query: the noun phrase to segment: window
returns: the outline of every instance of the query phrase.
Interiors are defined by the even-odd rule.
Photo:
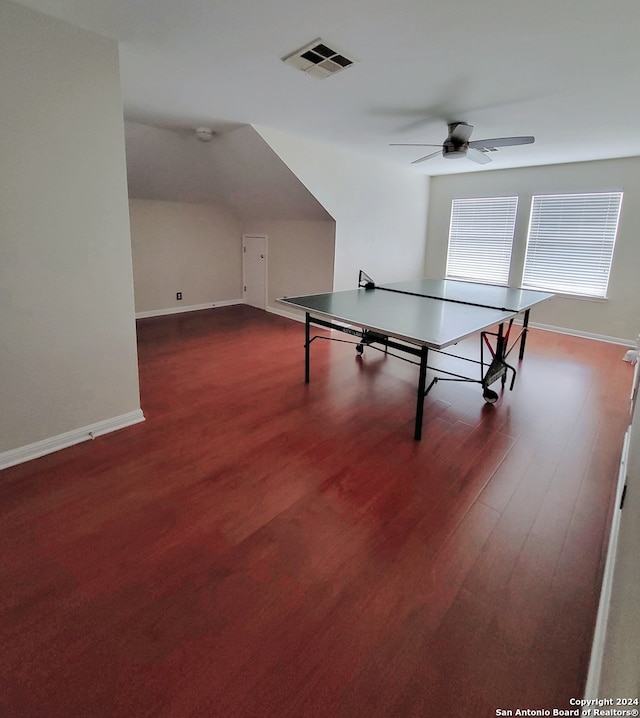
[[[459,199],[452,200],[451,216],[446,274],[448,278],[504,285],[508,283],[518,197],[491,197],[489,198]]]
[[[523,287],[577,295],[602,298],[606,296],[622,198],[622,192],[555,195],[541,195],[533,197],[523,279]]]

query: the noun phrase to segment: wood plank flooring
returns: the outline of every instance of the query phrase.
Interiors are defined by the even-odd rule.
[[[318,340],[312,346],[310,385],[304,385],[304,325],[240,305],[138,322],[141,389],[144,423],[0,472],[0,716],[55,718],[218,718],[489,718],[498,710],[570,708],[569,699],[581,697],[586,677],[619,459],[628,417],[632,367],[622,361],[625,348],[533,329],[515,387],[494,406],[484,405],[478,384],[439,383],[427,398],[422,442],[412,441],[417,368],[368,349],[361,360],[349,345]],[[475,353],[477,338],[460,347]]]

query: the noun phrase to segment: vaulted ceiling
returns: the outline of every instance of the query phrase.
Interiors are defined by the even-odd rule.
[[[22,0],[22,4],[119,41],[125,118],[161,128],[188,131],[205,124],[223,134],[246,123],[264,125],[331,143],[429,174],[437,174],[640,155],[640,94],[638,90],[640,3],[636,0],[538,0],[526,3],[515,0],[459,0],[455,3],[431,0],[325,0],[313,3],[296,0],[110,0]],[[534,134],[535,144],[492,152],[493,164],[478,166],[466,159],[451,161],[439,157],[416,166],[409,163],[426,152],[419,148],[388,146],[398,142],[443,142],[447,120],[474,124],[473,139]],[[351,67],[325,79],[317,79],[286,65],[281,58],[319,37],[356,60]]]
[[[217,135],[209,142],[200,142],[191,131],[168,130],[138,123],[126,122],[125,129],[129,197],[136,199],[221,204],[229,208],[238,216],[246,219],[327,220],[332,218],[253,128],[246,125]]]

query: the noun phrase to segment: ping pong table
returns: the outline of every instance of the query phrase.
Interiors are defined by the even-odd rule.
[[[310,382],[310,345],[316,338],[354,343],[358,354],[362,355],[366,346],[374,348],[419,366],[414,435],[415,440],[421,439],[425,397],[438,381],[476,382],[482,385],[484,400],[492,405],[500,396],[489,387],[500,380],[504,389],[509,372],[511,376],[510,390],[514,385],[517,371],[506,360],[517,345],[520,361],[524,356],[530,309],[554,295],[544,292],[446,279],[442,280],[425,279],[378,285],[364,272],[360,271],[358,289],[294,297],[283,297],[277,301],[305,312],[305,383]],[[479,365],[479,374],[476,378],[429,365],[429,351],[445,354]],[[480,360],[447,353],[445,349],[476,333],[480,334]],[[340,339],[322,334],[311,336],[312,325],[351,335],[355,340]],[[511,336],[514,319],[522,313],[522,325],[516,337]],[[435,374],[428,387],[426,383],[428,370]]]

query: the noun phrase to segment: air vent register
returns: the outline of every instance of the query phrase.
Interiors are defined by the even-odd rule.
[[[328,77],[352,66],[355,61],[322,40],[318,39],[283,58],[283,62],[312,76],[321,79]]]

